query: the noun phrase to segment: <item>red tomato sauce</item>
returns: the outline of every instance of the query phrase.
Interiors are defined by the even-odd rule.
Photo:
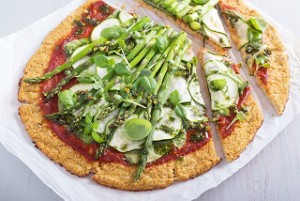
[[[263,82],[261,83],[267,84],[268,80],[268,75],[269,77],[268,70],[268,69],[264,67],[258,66],[256,66],[258,65],[254,62],[252,66],[252,69],[254,73],[256,70],[256,75],[258,78],[259,79]]]
[[[96,151],[99,147],[99,145],[95,143],[90,144],[86,144],[69,131],[63,126],[47,120],[47,122],[50,128],[61,140],[67,144],[72,147],[81,154],[88,160],[95,160],[94,156],[95,156]],[[58,66],[66,62],[67,58],[64,48],[65,44],[72,40],[82,38],[89,37],[94,26],[86,24],[84,27],[79,27],[75,26],[72,30],[69,36],[63,39],[57,43],[56,47],[53,52],[49,63],[45,73],[50,72]],[[53,97],[50,101],[46,102],[45,103],[43,93],[49,91],[57,85],[64,77],[64,73],[61,73],[48,80],[41,84],[40,91],[42,98],[39,105],[44,115],[53,113],[58,112],[58,96]],[[190,135],[192,135],[194,131],[190,130],[187,134],[188,139],[186,143],[183,148],[179,149],[174,148],[171,153],[148,165],[149,166],[166,162],[187,154],[198,149],[206,144],[212,135],[209,132],[209,138],[208,138],[196,143],[189,140]],[[99,1],[94,3],[88,8],[88,12],[85,12],[82,17],[81,22],[84,22],[84,18],[89,17],[98,21],[102,21],[114,11],[113,7],[109,7],[106,14],[101,13],[100,7],[104,5],[107,6],[103,1]],[[120,163],[124,165],[128,165],[126,158],[124,154],[117,151],[112,148],[108,148],[99,159],[102,162],[113,162]],[[76,84],[76,79],[72,79],[63,89],[67,89]],[[78,29],[82,29],[79,32]]]
[[[228,116],[223,115],[219,117],[218,124],[219,128],[222,138],[224,138],[230,135],[230,134],[233,130],[235,126],[236,122],[231,125],[230,125],[232,121],[235,117],[236,115],[232,109],[230,112],[230,115]],[[247,99],[249,97],[250,93],[250,87],[245,87],[245,88],[242,95],[240,95],[237,106],[238,111],[239,110]]]

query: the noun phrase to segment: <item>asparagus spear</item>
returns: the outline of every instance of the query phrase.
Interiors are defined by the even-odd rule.
[[[175,57],[175,60],[177,63],[180,62],[187,49],[190,45],[190,41],[184,45],[181,50],[179,50],[182,44],[185,40],[186,38],[186,34],[181,34],[178,38],[179,41],[175,41],[177,42],[175,48],[169,53],[168,57],[161,70],[158,80],[157,87],[155,91],[156,94],[161,88],[160,94],[161,93],[166,93],[163,91],[167,90],[167,86],[169,82],[171,77],[170,75],[171,73],[169,67],[169,61]],[[137,181],[143,172],[146,166],[148,157],[149,151],[151,148],[153,140],[154,131],[153,129],[147,137],[142,153],[138,168],[134,177],[134,181]],[[158,103],[152,113],[152,116],[151,121],[152,125],[156,124],[159,118],[160,111],[160,107],[162,107],[166,100],[167,99],[162,99],[164,100],[158,100]],[[167,75],[163,76],[163,74],[164,73]]]
[[[96,155],[96,159],[100,157],[104,152],[107,148],[110,142],[113,137],[115,130],[114,128],[107,136],[105,143],[97,150]],[[143,60],[142,63],[144,63],[150,58],[147,58],[147,56],[151,56],[152,52],[151,51],[149,52],[145,59],[146,61]],[[144,95],[142,92],[138,98],[138,101],[141,101]],[[178,40],[175,40],[171,45],[172,47],[175,46],[175,45]],[[149,76],[154,78],[155,74],[153,74]],[[133,83],[134,79],[130,79],[130,82]],[[121,116],[117,117],[115,121],[118,121],[118,117],[119,119],[120,117]],[[157,92],[159,87],[156,87],[156,94]],[[133,112],[130,114],[134,113],[134,110],[131,109],[130,111]],[[166,73],[165,69],[162,73]],[[123,104],[121,108],[125,108]],[[184,35],[186,38],[186,34],[181,34]],[[165,68],[167,67],[165,64]],[[127,116],[129,115],[127,112]],[[162,65],[159,66],[162,67]],[[163,77],[163,76],[164,75],[160,76]],[[145,66],[147,65],[142,65]],[[169,32],[168,34],[170,34]],[[180,36],[179,38],[181,38]]]
[[[67,62],[59,66],[52,71],[45,74],[45,75],[38,77],[25,79],[24,82],[31,83],[38,83],[47,80],[60,73],[64,71],[70,67],[76,62],[87,55],[93,50],[95,46],[105,43],[107,39],[103,37],[100,37],[99,39],[93,42],[88,45],[75,56],[67,61]],[[150,22],[150,18],[146,17],[144,17],[126,31],[120,38],[116,40],[117,43],[122,40],[123,40],[128,37],[129,33],[140,30],[145,24]]]

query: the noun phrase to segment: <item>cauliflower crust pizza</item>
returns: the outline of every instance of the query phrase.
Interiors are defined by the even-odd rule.
[[[83,177],[93,173],[93,180],[102,185],[125,190],[137,191],[164,188],[177,181],[182,181],[203,174],[220,162],[214,147],[196,72],[197,60],[190,47],[191,42],[185,33],[177,33],[169,27],[155,24],[147,17],[141,17],[115,9],[100,0],[89,0],[65,19],[47,36],[35,54],[31,58],[26,66],[20,85],[18,98],[21,103],[19,113],[27,131],[36,147],[52,160],[59,164],[72,174]]]

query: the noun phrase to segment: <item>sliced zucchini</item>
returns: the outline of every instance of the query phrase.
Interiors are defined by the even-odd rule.
[[[210,60],[216,60],[221,61],[223,60],[225,56],[221,55],[218,55],[212,52],[208,51],[204,51],[203,54],[204,61],[206,62]]]
[[[105,131],[105,129],[108,123],[109,122],[116,117],[118,113],[118,109],[115,109],[117,110],[112,111],[109,115],[100,121],[99,120],[99,125],[97,129],[97,132],[100,133],[104,133]]]
[[[236,29],[239,37],[239,42],[238,49],[242,48],[247,42],[248,44],[248,31],[249,25],[243,20],[239,18],[239,19],[235,24]]]
[[[114,18],[110,18],[108,19],[107,19],[102,22],[97,26],[94,28],[92,32],[90,38],[91,36],[91,41],[95,41],[100,38],[101,32],[105,29],[109,27],[117,26],[120,25],[120,21],[118,19]]]
[[[238,86],[236,82],[230,77],[227,75],[216,73],[217,74],[212,74],[207,77],[207,82],[208,84],[211,97],[211,103],[212,109],[213,111],[218,110],[222,108],[227,108],[235,104],[238,99],[239,95],[238,90]],[[217,80],[225,80],[226,82],[226,86],[220,90],[216,90],[212,89],[212,82],[216,81]]]
[[[133,141],[128,139],[123,133],[124,126],[125,125],[121,126],[116,130],[112,139],[109,145],[117,150],[122,153],[137,149],[141,149],[143,144],[144,144],[145,139],[137,141]]]
[[[206,119],[205,115],[204,117],[205,112],[203,108],[204,107],[200,107],[197,105],[190,105],[188,106],[184,106],[186,114],[186,117],[189,121],[196,122],[202,121]]]
[[[198,104],[202,105],[203,106],[205,105],[204,102],[203,98],[200,92],[200,88],[199,83],[197,78],[196,77],[192,79],[189,82],[188,86],[188,90],[190,94],[190,95],[194,101]]]
[[[123,10],[121,12],[120,10],[119,16],[119,20],[122,22],[120,23],[124,23],[128,21],[134,17],[125,11]]]
[[[91,83],[87,84],[77,84],[72,86],[69,90],[75,93],[82,91],[91,91],[89,90],[93,89],[93,84],[89,84]]]
[[[182,127],[182,122],[181,120],[175,113],[171,108],[165,107],[161,109],[161,120],[155,125],[154,136],[153,140],[156,141],[171,139],[173,139],[179,132]],[[162,127],[164,127],[171,130],[173,130],[169,133],[162,129]]]
[[[178,90],[178,91],[181,96],[181,102],[189,102],[191,101],[191,97],[188,90],[188,85],[186,79],[182,77],[175,77],[175,76],[170,80],[168,92],[170,95],[174,90]]]
[[[224,73],[228,71],[228,67],[222,62],[217,60],[211,60],[207,61],[204,65],[204,67],[206,76],[217,73]]]
[[[221,20],[218,14],[218,11],[214,8],[213,7],[210,11],[203,16],[202,21],[204,24],[205,31],[209,38],[210,39],[214,41],[222,47],[231,47],[229,40],[227,36]]]

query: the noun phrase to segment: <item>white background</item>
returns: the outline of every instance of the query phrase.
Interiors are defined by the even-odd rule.
[[[285,130],[276,137],[274,141],[267,146],[263,151],[248,164],[233,176],[214,189],[208,191],[197,199],[206,201],[215,200],[300,200],[300,160],[300,115]],[[53,191],[46,186],[20,161],[4,149],[0,143],[0,200],[7,201],[22,200],[38,201],[36,200],[51,201],[62,200]],[[70,0],[0,0],[0,38],[18,30],[45,16],[53,11],[70,2]],[[280,23],[300,36],[300,4],[299,0],[251,0],[251,2],[262,9]]]

